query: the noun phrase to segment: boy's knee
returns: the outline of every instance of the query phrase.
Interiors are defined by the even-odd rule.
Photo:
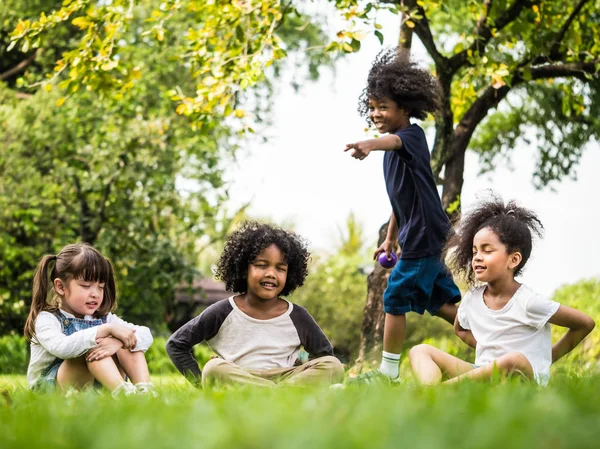
[[[329,372],[331,380],[335,382],[342,382],[344,375],[344,369],[343,365],[336,357],[332,356],[325,356],[315,360],[317,363],[320,369]]]
[[[202,383],[212,380],[217,380],[222,378],[223,374],[226,370],[226,366],[229,364],[225,360],[218,358],[213,358],[206,363],[202,371]]]

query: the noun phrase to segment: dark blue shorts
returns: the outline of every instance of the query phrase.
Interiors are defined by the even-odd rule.
[[[454,304],[460,301],[461,297],[460,291],[454,282],[451,274],[439,255],[412,259],[400,259],[394,268],[388,279],[388,284],[383,296],[385,312],[392,315],[402,315],[411,311],[422,314],[426,311],[434,316],[444,304],[449,303]]]

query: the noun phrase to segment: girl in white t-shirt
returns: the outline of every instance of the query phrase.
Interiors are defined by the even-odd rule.
[[[153,342],[149,328],[128,323],[111,313],[116,306],[116,291],[112,263],[89,244],[73,244],[65,246],[57,255],[45,255],[39,263],[34,276],[32,304],[26,323],[24,332],[31,345],[31,356],[27,374],[30,387],[35,390],[75,388],[80,389],[94,383],[99,384],[112,391],[113,395],[152,392],[148,369],[144,353]],[[134,384],[125,381],[126,374]]]
[[[589,316],[570,307],[548,300],[514,279],[519,275],[530,256],[532,248],[532,233],[542,236],[543,225],[534,213],[511,202],[506,205],[498,197],[480,204],[462,219],[455,235],[450,238],[447,247],[451,252],[451,263],[471,286],[478,282],[465,296],[460,304],[455,322],[455,332],[465,342],[476,349],[476,364],[466,362],[429,345],[424,344],[413,347],[410,353],[411,366],[416,377],[423,385],[440,383],[444,374],[452,383],[464,378],[479,379],[489,378],[496,371],[504,375],[518,373],[543,385],[548,382],[551,364],[572,350],[591,332],[596,323]],[[551,340],[550,323],[568,328],[567,333],[553,346]]]

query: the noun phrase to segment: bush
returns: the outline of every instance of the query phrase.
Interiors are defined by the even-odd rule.
[[[317,261],[312,267],[304,286],[298,289],[290,299],[294,302],[306,308],[315,319],[333,345],[337,356],[344,362],[351,362],[357,355],[360,342],[360,336],[364,305],[367,292],[367,284],[366,275],[360,271],[359,267],[362,260],[358,257],[333,256],[323,262]]]
[[[17,334],[13,334],[0,337],[0,374],[24,374],[27,370],[29,356],[28,351],[28,343],[25,337]]]
[[[26,374],[29,360],[28,343],[24,336],[16,335],[7,335],[0,337],[0,374]],[[166,340],[164,337],[156,337],[152,346],[146,351],[146,357],[151,374],[157,375],[177,373],[177,370],[170,360],[166,352],[165,346]],[[205,345],[197,345],[194,349],[194,354],[202,368],[214,353]]]
[[[166,353],[166,338],[162,337],[156,337],[153,344],[146,353],[146,360],[147,360],[150,373],[154,375],[160,375],[178,373],[177,370]],[[214,353],[205,345],[199,345],[194,346],[194,354],[201,368],[202,368]]]
[[[565,285],[556,290],[551,299],[565,305],[572,307],[589,315],[595,320],[597,328],[600,324],[600,278],[580,281],[574,284]],[[600,357],[600,333],[597,329],[586,337],[583,342],[570,353],[557,363],[558,371],[573,375],[579,375],[598,370]],[[565,329],[557,326],[553,326],[552,333],[554,342],[558,341],[565,332]]]

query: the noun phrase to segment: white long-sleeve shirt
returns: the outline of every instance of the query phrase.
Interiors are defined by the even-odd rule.
[[[58,318],[51,312],[42,311],[38,316],[35,323],[35,339],[31,343],[31,356],[27,374],[28,384],[33,386],[41,374],[56,358],[63,359],[77,358],[96,346],[96,337],[99,325],[79,331],[67,336],[63,332],[62,326]],[[106,318],[106,323],[123,325],[136,330],[137,345],[132,351],[145,351],[151,346],[153,339],[149,328],[128,323],[110,312]],[[62,314],[68,318],[75,318],[75,316],[60,309]],[[86,315],[84,320],[91,320],[95,317]]]

